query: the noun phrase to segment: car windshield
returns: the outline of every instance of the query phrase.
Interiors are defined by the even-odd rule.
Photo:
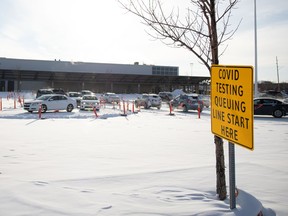
[[[52,96],[48,95],[43,95],[39,97],[38,96],[37,100],[47,100]]]
[[[81,99],[86,100],[98,100],[96,96],[83,96],[83,98]]]
[[[79,93],[69,93],[69,96],[72,97],[80,97],[82,95]]]

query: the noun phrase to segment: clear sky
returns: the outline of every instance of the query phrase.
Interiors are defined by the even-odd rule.
[[[148,28],[142,24],[138,18],[126,12],[116,0],[107,0],[103,1],[87,0],[0,0],[0,57],[13,58],[32,59],[74,61],[131,64],[137,62],[144,64],[179,66],[180,75],[208,76],[209,72],[189,51],[182,48],[169,48],[160,41],[156,41],[147,34]],[[278,59],[279,77],[281,82],[288,81],[288,47],[287,39],[288,31],[288,0],[263,0],[257,1],[258,47],[258,81],[267,80],[277,82],[276,56]],[[220,60],[220,64],[233,65],[254,65],[254,0],[241,0],[233,14],[231,26],[235,28],[242,17],[242,22],[234,37],[227,42],[228,48]],[[185,0],[179,1],[179,8]]]

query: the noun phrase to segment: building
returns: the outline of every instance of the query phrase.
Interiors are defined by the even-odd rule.
[[[136,62],[133,64],[119,64],[97,63],[64,61],[56,60],[52,61],[42,60],[15,59],[9,58],[0,58],[0,91],[32,91],[41,88],[62,88],[66,91],[79,91],[84,89],[88,89],[98,93],[106,92],[125,93],[135,93],[169,91],[180,88],[186,90],[192,90],[199,89],[199,83],[204,80],[211,79],[207,77],[179,76],[179,68],[174,66],[141,65]]]

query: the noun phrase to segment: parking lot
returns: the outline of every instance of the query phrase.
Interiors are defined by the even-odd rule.
[[[164,103],[160,110],[156,108],[144,109],[133,113],[130,106],[125,116],[119,106],[108,104],[101,108],[96,118],[94,111],[82,111],[76,108],[72,112],[60,111],[46,111],[39,120],[38,112],[28,113],[17,102],[14,110],[14,100],[5,98],[0,116],[1,134],[0,175],[2,183],[0,189],[0,212],[7,216],[20,215],[24,212],[28,215],[42,216],[51,215],[93,215],[96,211],[100,215],[169,215],[172,211],[173,215],[200,214],[210,209],[210,215],[230,215],[229,202],[219,204],[215,192],[215,150],[210,125],[210,110],[205,108],[199,117],[196,111],[184,112],[180,110],[173,110],[174,115],[170,115],[169,106]],[[253,152],[236,146],[236,157],[237,188],[241,190],[240,194],[250,193],[267,208],[272,208],[279,215],[287,215],[287,206],[285,197],[288,179],[287,172],[287,135],[288,117],[278,119],[268,116],[256,116],[255,121],[255,148]],[[251,215],[240,212],[249,204],[237,200],[237,216]],[[224,148],[228,167],[228,149],[225,141]]]
[[[40,117],[38,112],[29,113],[23,109],[24,102],[34,100],[34,95],[30,93],[20,95],[12,95],[8,97],[5,95],[2,96],[2,111],[0,111],[0,118],[29,118],[33,119],[42,118],[95,118],[93,117],[102,118],[106,118],[118,116],[123,116],[133,114],[140,112],[146,112],[151,113],[156,112],[166,114],[174,114],[172,113],[184,114],[182,109],[172,109],[168,102],[162,102],[162,105],[160,109],[153,107],[146,109],[142,106],[136,107],[135,105],[135,101],[139,95],[137,94],[133,94],[121,95],[121,99],[120,103],[101,103],[100,110],[95,113],[93,109],[87,110],[80,110],[79,107],[75,108],[71,113],[67,112],[64,110],[53,110],[42,113]],[[210,108],[204,108],[202,115],[210,111]],[[198,111],[188,111],[192,114],[198,115]]]

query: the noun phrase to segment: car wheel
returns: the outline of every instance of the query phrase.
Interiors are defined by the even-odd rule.
[[[66,112],[71,112],[74,108],[75,107],[71,104],[68,105],[66,110],[68,111]]]
[[[183,105],[182,108],[183,112],[188,112],[188,109],[186,105]]]
[[[157,109],[160,110],[161,106],[158,106]]]
[[[44,113],[47,111],[47,106],[44,104],[42,104],[41,107],[41,112]]]
[[[280,118],[284,115],[283,114],[282,110],[277,109],[273,111],[273,116],[276,118]]]

